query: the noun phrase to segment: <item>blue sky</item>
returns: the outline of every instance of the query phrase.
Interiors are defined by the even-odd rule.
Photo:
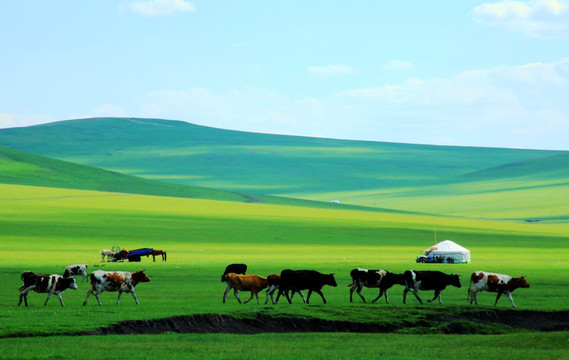
[[[105,116],[163,118],[216,127],[257,132],[365,140],[450,145],[505,147],[569,150],[569,0],[495,1],[323,1],[143,0],[121,1],[20,0],[0,2],[0,128],[23,126],[70,119]]]

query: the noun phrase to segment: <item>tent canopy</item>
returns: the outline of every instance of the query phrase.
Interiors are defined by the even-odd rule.
[[[431,258],[438,258],[443,260],[443,262],[464,263],[470,263],[470,251],[467,249],[457,244],[450,240],[445,240],[433,246],[432,246],[424,251],[424,256]]]

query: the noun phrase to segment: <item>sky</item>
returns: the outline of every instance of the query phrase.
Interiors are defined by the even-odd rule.
[[[137,117],[176,120],[220,128],[255,132],[361,140],[447,145],[569,150],[569,0],[485,1],[460,0],[356,1],[138,0],[114,1],[40,0],[0,0],[0,128],[19,127],[64,120],[94,117]]]

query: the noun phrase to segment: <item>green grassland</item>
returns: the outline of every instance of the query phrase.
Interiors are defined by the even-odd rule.
[[[4,253],[0,267],[0,358],[124,358],[251,358],[392,358],[563,359],[569,351],[568,332],[548,333],[518,332],[502,327],[479,329],[492,335],[463,335],[421,334],[416,328],[394,334],[171,334],[124,336],[67,336],[122,321],[211,313],[250,317],[260,313],[272,316],[291,316],[378,323],[412,323],[442,309],[449,314],[477,309],[491,312],[495,294],[480,293],[478,308],[465,301],[469,275],[477,269],[526,276],[532,287],[513,293],[519,310],[554,311],[567,309],[569,232],[569,154],[565,152],[447,147],[321,139],[235,132],[164,120],[102,118],[68,121],[26,128],[0,130],[0,154],[0,242]],[[293,304],[266,305],[253,302],[240,306],[232,295],[222,304],[224,284],[218,279],[225,266],[233,262],[246,262],[250,272],[266,276],[286,268],[309,268],[336,275],[338,288],[325,287],[326,306],[316,294],[308,306],[296,298]],[[92,297],[86,307],[81,306],[89,283],[79,281],[79,289],[64,292],[65,308],[54,297],[44,308],[45,294],[30,293],[28,308],[17,306],[21,272],[30,270],[47,273],[61,273],[67,264],[86,263],[93,269],[134,271],[143,267],[153,280],[136,288],[141,305],[137,307],[127,293],[116,307],[116,293],[103,293],[101,308]],[[412,296],[402,305],[402,287],[396,286],[389,291],[390,303],[363,304],[357,296],[349,303],[349,271],[356,267],[381,268],[400,273],[407,269],[433,269],[461,275],[463,288],[450,287],[443,292],[443,303],[419,304]],[[415,264],[415,257],[434,242],[449,238],[472,250],[472,264]],[[151,247],[168,251],[168,262],[102,263],[98,251],[116,245],[128,249]],[[367,300],[377,296],[377,290],[363,289]],[[501,298],[498,309],[511,309],[508,299]],[[108,346],[120,342],[120,352]],[[330,204],[331,199],[340,199],[342,204]],[[442,329],[422,329],[429,334]],[[424,301],[433,294],[422,292]]]
[[[0,285],[0,336],[62,334],[93,329],[123,320],[155,318],[192,314],[217,313],[250,316],[260,311],[273,316],[288,315],[359,321],[403,321],[440,308],[454,310],[472,308],[466,301],[467,278],[471,272],[480,269],[517,275],[526,274],[532,286],[513,293],[519,309],[548,310],[568,309],[566,298],[568,263],[566,258],[569,225],[564,223],[479,220],[363,211],[175,198],[10,185],[0,185],[0,231],[3,248],[3,259],[0,269],[3,279]],[[400,346],[384,344],[385,335],[330,334],[250,335],[211,335],[173,334],[131,336],[129,343],[140,342],[140,346],[127,349],[133,358],[173,357],[240,358],[250,357],[245,342],[269,342],[275,346],[265,352],[266,358],[287,358],[291,353],[307,358],[359,358],[379,356],[389,358],[456,358],[462,347],[473,346],[487,358],[558,358],[567,350],[567,333],[538,334],[542,345],[535,346],[537,334],[532,333],[487,336],[445,335],[445,347],[432,345],[432,336],[407,334],[397,341],[395,335],[386,336]],[[168,251],[168,262],[155,262],[145,258],[139,263],[103,264],[105,270],[136,270],[143,267],[153,280],[136,288],[141,306],[137,306],[127,294],[116,307],[116,294],[103,293],[101,308],[93,298],[85,308],[82,304],[88,285],[79,281],[79,291],[69,290],[62,294],[67,306],[62,308],[55,297],[44,307],[45,294],[29,294],[29,308],[17,307],[20,272],[29,270],[59,274],[70,263],[87,263],[92,269],[101,264],[98,251],[114,245],[126,248],[153,247]],[[338,288],[325,287],[326,305],[316,295],[309,306],[296,301],[291,305],[284,302],[274,305],[240,304],[230,295],[226,304],[221,303],[224,286],[218,279],[225,265],[232,262],[246,262],[250,273],[266,275],[288,268],[311,268],[336,275]],[[443,304],[433,303],[420,305],[411,296],[403,306],[401,286],[390,290],[390,303],[363,304],[358,298],[351,304],[348,296],[349,270],[359,266],[400,272],[406,269],[436,269],[462,275],[462,289],[451,287],[443,292]],[[76,352],[79,358],[102,357],[101,345],[117,337],[80,336],[82,337],[1,338],[2,358],[25,358],[56,357],[60,349],[80,346],[88,352]],[[473,262],[465,265],[417,264],[413,260],[419,252],[433,243],[433,224],[436,220],[439,239],[450,238],[471,249]],[[479,295],[480,309],[493,308],[494,294]],[[367,299],[377,295],[376,290],[364,289]],[[511,308],[507,299],[501,299],[498,307]],[[364,346],[370,342],[379,343],[373,350]],[[156,353],[161,344],[169,353]],[[430,349],[426,354],[416,350],[422,346]],[[413,350],[403,350],[403,344],[412,344]],[[112,353],[105,356],[111,358],[125,355]],[[492,338],[492,345],[478,343]],[[504,357],[503,347],[513,351]],[[283,343],[290,349],[290,353],[282,350]],[[422,293],[424,300],[432,294]]]
[[[326,139],[249,133],[210,128],[177,121],[150,119],[97,118],[59,122],[45,125],[0,130],[0,145],[36,154],[154,180],[261,195],[275,195],[327,202],[338,199],[343,204],[394,209],[399,211],[431,213],[444,215],[489,218],[567,218],[569,214],[564,202],[569,184],[569,156],[568,152],[509,149],[434,146]],[[536,206],[534,211],[518,211],[515,204],[508,208],[486,206],[487,202],[510,202],[514,199],[531,205],[542,190],[545,194],[559,199],[558,203],[548,202],[547,207]],[[524,204],[523,209],[532,209]]]

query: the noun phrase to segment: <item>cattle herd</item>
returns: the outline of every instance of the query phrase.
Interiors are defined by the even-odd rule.
[[[275,305],[283,294],[290,304],[295,293],[299,294],[307,305],[313,292],[319,294],[324,304],[326,301],[322,289],[325,285],[338,287],[333,274],[325,274],[312,270],[284,270],[279,274],[272,274],[266,277],[255,275],[246,275],[247,268],[246,264],[229,264],[220,279],[227,284],[223,297],[223,304],[226,300],[227,295],[232,289],[238,302],[242,303],[238,291],[250,291],[250,298],[244,302],[250,302],[254,296],[259,304],[258,293],[267,288],[265,305],[270,298]],[[19,289],[20,297],[18,305],[24,301],[28,307],[27,296],[29,291],[48,294],[44,304],[55,294],[63,307],[65,305],[60,294],[67,289],[77,289],[76,277],[90,278],[90,285],[83,305],[86,305],[90,295],[94,294],[99,305],[101,305],[100,294],[104,291],[118,291],[117,306],[119,303],[123,292],[130,293],[138,306],[139,302],[135,292],[135,287],[138,283],[151,281],[142,269],[133,273],[122,271],[107,271],[97,270],[88,275],[86,264],[69,265],[62,275],[54,274],[50,275],[25,272],[20,276],[24,284]],[[361,293],[362,287],[379,288],[379,293],[373,302],[384,296],[388,304],[388,290],[395,285],[404,286],[403,303],[406,303],[407,292],[411,291],[420,303],[419,290],[434,290],[434,296],[429,302],[437,299],[442,305],[441,292],[448,286],[461,287],[459,275],[451,275],[438,271],[423,271],[407,270],[402,275],[383,270],[370,270],[358,268],[351,271],[350,302],[353,302],[354,290],[364,302],[367,302]],[[478,304],[477,293],[481,291],[497,292],[495,306],[502,295],[506,295],[514,308],[515,306],[511,293],[518,288],[526,288],[530,286],[524,276],[516,278],[506,275],[481,271],[476,271],[471,275],[468,293],[469,302]],[[307,297],[303,294],[302,290],[308,290]],[[272,297],[278,289],[276,300]]]

